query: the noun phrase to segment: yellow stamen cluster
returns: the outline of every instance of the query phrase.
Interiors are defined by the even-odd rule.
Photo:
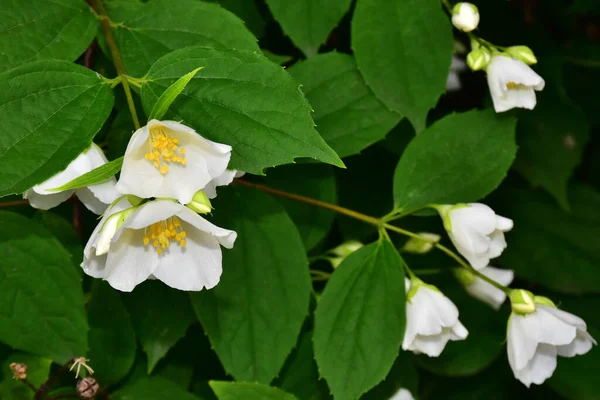
[[[186,247],[186,233],[181,225],[181,221],[176,217],[172,217],[153,224],[146,228],[143,242],[145,246],[152,244],[160,256],[165,250],[169,248],[172,241],[176,241],[182,247]]]
[[[179,140],[170,136],[161,128],[151,129],[148,140],[150,147],[144,157],[149,161],[164,175],[169,171],[169,166],[166,164],[177,163],[186,166],[185,149],[178,146]]]

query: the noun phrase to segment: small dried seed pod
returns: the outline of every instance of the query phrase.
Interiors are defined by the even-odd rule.
[[[21,380],[26,379],[27,375],[26,373],[28,368],[26,364],[20,363],[11,363],[9,367],[13,373],[13,378],[19,380]]]
[[[77,392],[81,399],[93,399],[96,395],[99,389],[99,385],[95,378],[91,377],[86,377],[77,382]]]

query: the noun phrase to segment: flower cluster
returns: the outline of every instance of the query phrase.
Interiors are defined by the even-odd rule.
[[[239,173],[227,169],[232,150],[230,146],[209,141],[190,128],[178,122],[152,120],[134,133],[127,147],[119,180],[111,178],[102,183],[75,190],[75,194],[91,211],[103,215],[85,247],[82,268],[90,276],[104,279],[117,290],[130,291],[145,279],[158,279],[175,289],[195,291],[214,287],[219,281],[222,270],[221,247],[232,248],[237,236],[235,232],[215,226],[200,215],[213,210],[209,199],[216,197],[216,187],[230,184]],[[98,146],[93,146],[72,161],[65,170],[23,194],[35,208],[50,209],[73,195],[73,190],[62,191],[52,190],[108,162]]]

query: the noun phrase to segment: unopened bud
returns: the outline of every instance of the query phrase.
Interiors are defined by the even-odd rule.
[[[474,274],[468,270],[464,268],[453,268],[452,271],[457,280],[458,280],[463,287],[466,287],[471,285],[476,282],[476,278]]]
[[[126,196],[127,198],[127,199],[132,206],[138,206],[144,199],[140,197],[133,195],[130,194]]]
[[[212,212],[212,206],[210,200],[204,192],[200,190],[194,195],[191,202],[185,205],[189,208],[195,212],[201,214],[206,214]]]
[[[335,270],[348,256],[362,247],[364,245],[360,242],[355,240],[351,240],[346,242],[328,251],[336,257],[325,257],[331,264]]]
[[[417,234],[422,238],[411,237],[403,246],[402,251],[418,254],[424,254],[430,251],[433,247],[441,238],[441,236],[433,233],[422,232]]]
[[[535,297],[532,292],[522,289],[512,289],[509,296],[511,303],[512,311],[518,314],[529,314],[536,311],[536,307],[534,299]]]
[[[510,55],[520,60],[529,65],[535,64],[537,63],[537,59],[533,52],[529,47],[525,46],[513,46],[506,49],[506,52]]]
[[[476,71],[481,70],[487,68],[488,65],[491,59],[491,53],[486,49],[481,47],[471,51],[467,56],[467,63],[471,70]]]
[[[534,296],[534,300],[535,304],[543,305],[551,307],[556,308],[556,306],[553,301],[546,297],[542,296]]]
[[[27,365],[22,363],[11,363],[9,366],[11,370],[13,373],[13,378],[17,380],[21,380],[26,379],[27,375]]]
[[[93,399],[96,395],[99,389],[99,385],[95,378],[91,377],[86,377],[77,382],[77,392],[81,399]]]
[[[100,256],[108,253],[110,246],[111,241],[115,234],[119,228],[125,221],[129,215],[137,209],[134,206],[125,210],[116,213],[110,216],[105,222],[100,231],[98,241],[96,245],[96,256]]]
[[[470,32],[477,28],[480,20],[480,16],[478,10],[476,6],[470,3],[462,2],[455,5],[452,10],[452,22],[455,27],[460,30],[466,32]]]

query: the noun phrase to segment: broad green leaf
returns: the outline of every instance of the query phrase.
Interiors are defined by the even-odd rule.
[[[216,224],[236,231],[238,235],[234,248],[223,252],[223,272],[220,282],[214,289],[191,294],[193,306],[225,370],[237,380],[255,381],[268,384],[278,373],[295,344],[303,322],[308,313],[309,299],[311,288],[306,255],[302,241],[292,222],[283,209],[275,200],[264,193],[243,187],[222,189],[214,203]]]
[[[229,382],[211,381],[210,385],[217,396],[219,400],[238,400],[242,399],[247,400],[296,400],[296,397],[277,388],[255,383],[247,383]]]
[[[119,400],[163,400],[167,399],[186,400],[200,400],[198,397],[188,392],[180,386],[166,379],[158,377],[150,377],[137,380],[132,384],[120,390],[114,394],[111,394],[110,399]]]
[[[190,82],[180,96],[172,105],[171,110],[208,139],[234,146],[229,168],[260,174],[264,168],[292,162],[295,158],[309,157],[338,166],[344,166],[335,152],[328,146],[315,129],[310,112],[310,106],[300,91],[296,82],[283,68],[256,53],[233,50],[219,50],[203,47],[192,47],[173,52],[163,57],[154,64],[146,76],[150,80],[142,87],[142,98],[145,110],[151,109],[159,96],[179,77],[200,65],[204,66]]]
[[[119,112],[108,129],[106,138],[107,144],[107,148],[105,151],[107,158],[111,161],[124,156],[128,143],[134,132],[134,128],[129,111],[119,111]]]
[[[515,157],[516,149],[514,134],[515,130],[515,121],[510,118],[499,117],[491,110],[479,111],[475,110],[460,114],[452,114],[438,121],[413,139],[404,152],[396,169],[394,177],[394,198],[395,206],[403,211],[410,212],[430,204],[447,204],[471,202],[483,198],[497,187],[504,178]]]
[[[266,171],[265,185],[281,190],[335,204],[337,200],[335,178],[332,167],[325,165],[316,165],[303,164],[297,165],[283,166]],[[311,250],[324,239],[330,230],[335,216],[334,212],[312,205],[308,205],[300,202],[283,198],[277,198],[278,202],[283,206],[298,229],[307,251]]]
[[[444,14],[442,6],[438,0],[406,0],[400,1],[378,0],[358,0],[352,22],[352,46],[359,68],[367,83],[373,90],[376,96],[389,108],[408,118],[418,132],[424,130],[428,111],[435,106],[440,96],[444,91],[453,51],[453,36],[448,17]]]
[[[83,245],[75,230],[71,222],[61,216],[49,211],[37,210],[33,217],[34,220],[40,224],[59,240],[62,245],[68,250],[72,257],[72,263],[78,273],[82,273],[82,269],[78,266],[82,262],[83,254]]]
[[[59,59],[67,61],[74,61],[81,55],[92,41],[97,29],[98,23],[86,2],[69,0],[30,0],[25,3],[19,0],[8,0],[1,2],[0,15],[0,71],[4,71],[32,61],[52,59]]]
[[[87,334],[88,328],[85,316],[83,296],[79,278],[71,263],[70,253],[46,230],[34,222],[20,215],[4,211],[0,211],[0,292],[0,340],[14,348],[22,350],[63,363],[72,358],[84,355],[87,347]]]
[[[50,190],[61,191],[65,191],[84,187],[104,182],[118,173],[121,169],[124,157],[120,157],[88,172],[57,188],[53,188]]]
[[[364,400],[370,400],[393,399],[393,396],[402,388],[406,389],[416,396],[418,392],[419,375],[416,368],[412,352],[401,351],[396,359],[392,368],[383,382],[379,384],[359,399]]]
[[[176,81],[171,86],[166,89],[155,103],[147,119],[162,119],[173,102],[185,88],[190,81],[202,67],[199,67],[184,75]]]
[[[245,24],[248,28],[257,38],[261,38],[264,34],[266,22],[260,12],[255,1],[241,0],[207,0],[211,2],[216,2],[239,17]]]
[[[33,186],[42,182],[65,168],[74,159],[90,145],[94,136],[99,130],[111,111],[113,104],[113,97],[111,89],[98,74],[81,66],[62,61],[40,61],[11,70],[0,75],[0,120],[4,122],[0,128],[0,169],[3,173],[3,178],[0,183],[0,196],[16,193],[22,193]]]
[[[455,303],[459,311],[459,319],[469,332],[468,337],[464,340],[448,342],[442,353],[439,357],[430,357],[422,355],[416,357],[418,364],[422,367],[438,375],[455,376],[472,376],[482,371],[496,360],[502,351],[506,352],[506,328],[508,313],[504,310],[495,311],[487,305],[469,296],[461,286],[456,282],[448,270],[448,275],[443,276],[440,284],[435,283],[440,290]]]
[[[289,69],[290,74],[302,84],[302,90],[315,111],[313,116],[318,130],[328,144],[337,152],[340,157],[345,157],[359,152],[370,145],[382,139],[401,119],[400,115],[387,109],[375,96],[365,83],[352,56],[339,53],[326,53],[296,64]]]
[[[293,60],[294,58],[293,56],[283,55],[277,54],[272,52],[265,49],[261,49],[262,52],[264,56],[273,62],[280,65],[283,65]]]
[[[2,371],[5,372],[5,378],[0,384],[0,399],[15,400],[31,400],[33,395],[31,389],[22,382],[11,377],[10,367],[10,363],[21,363],[27,365],[27,379],[34,387],[38,387],[44,383],[48,378],[52,361],[49,359],[42,358],[25,353],[15,352],[9,356],[6,361],[2,363]]]
[[[95,372],[95,377],[104,385],[111,385],[116,383],[126,376],[133,365],[135,358],[137,346],[135,334],[129,314],[123,305],[117,291],[101,280],[95,280],[92,287],[91,299],[87,307],[88,319],[90,329],[88,334],[89,350],[87,356],[91,361]]]
[[[317,54],[319,48],[326,40],[330,33],[338,24],[351,5],[352,0],[299,0],[295,1],[279,0],[266,0],[272,14],[292,41],[307,57],[311,57]]]
[[[148,373],[152,372],[157,362],[165,356],[178,340],[185,336],[186,331],[190,324],[195,320],[195,316],[186,293],[172,289],[159,282],[148,281],[138,286],[132,293],[123,294],[123,300],[130,314],[137,335],[148,358]]]
[[[106,3],[108,14],[112,21],[119,21],[114,31],[117,45],[121,52],[126,71],[130,76],[142,77],[154,62],[164,55],[174,50],[190,46],[202,45],[222,49],[232,48],[253,51],[259,51],[256,39],[237,16],[216,4],[193,0],[153,0],[147,3],[123,0],[117,0]],[[197,64],[181,74],[177,78],[199,66]]]
[[[317,306],[315,314],[315,327],[313,339],[315,356],[321,374],[326,380],[336,400],[355,399],[373,387],[385,378],[398,355],[405,328],[405,290],[403,262],[392,244],[382,240],[363,247],[349,256],[336,270],[327,284]]]
[[[520,113],[517,129],[517,140],[519,149],[514,168],[535,186],[541,186],[551,194],[563,209],[568,210],[569,206],[567,195],[568,181],[577,165],[581,162],[583,151],[588,140],[590,127],[582,110],[568,100],[549,90],[541,96],[534,110]]]
[[[600,215],[600,193],[588,186],[578,184],[571,187],[568,193],[572,212],[562,211],[551,198],[540,192],[510,192],[497,207],[498,213],[514,220],[515,228],[507,236],[508,245],[501,259],[502,264],[514,270],[519,277],[541,284],[558,292],[575,294],[592,293],[600,293]]]

